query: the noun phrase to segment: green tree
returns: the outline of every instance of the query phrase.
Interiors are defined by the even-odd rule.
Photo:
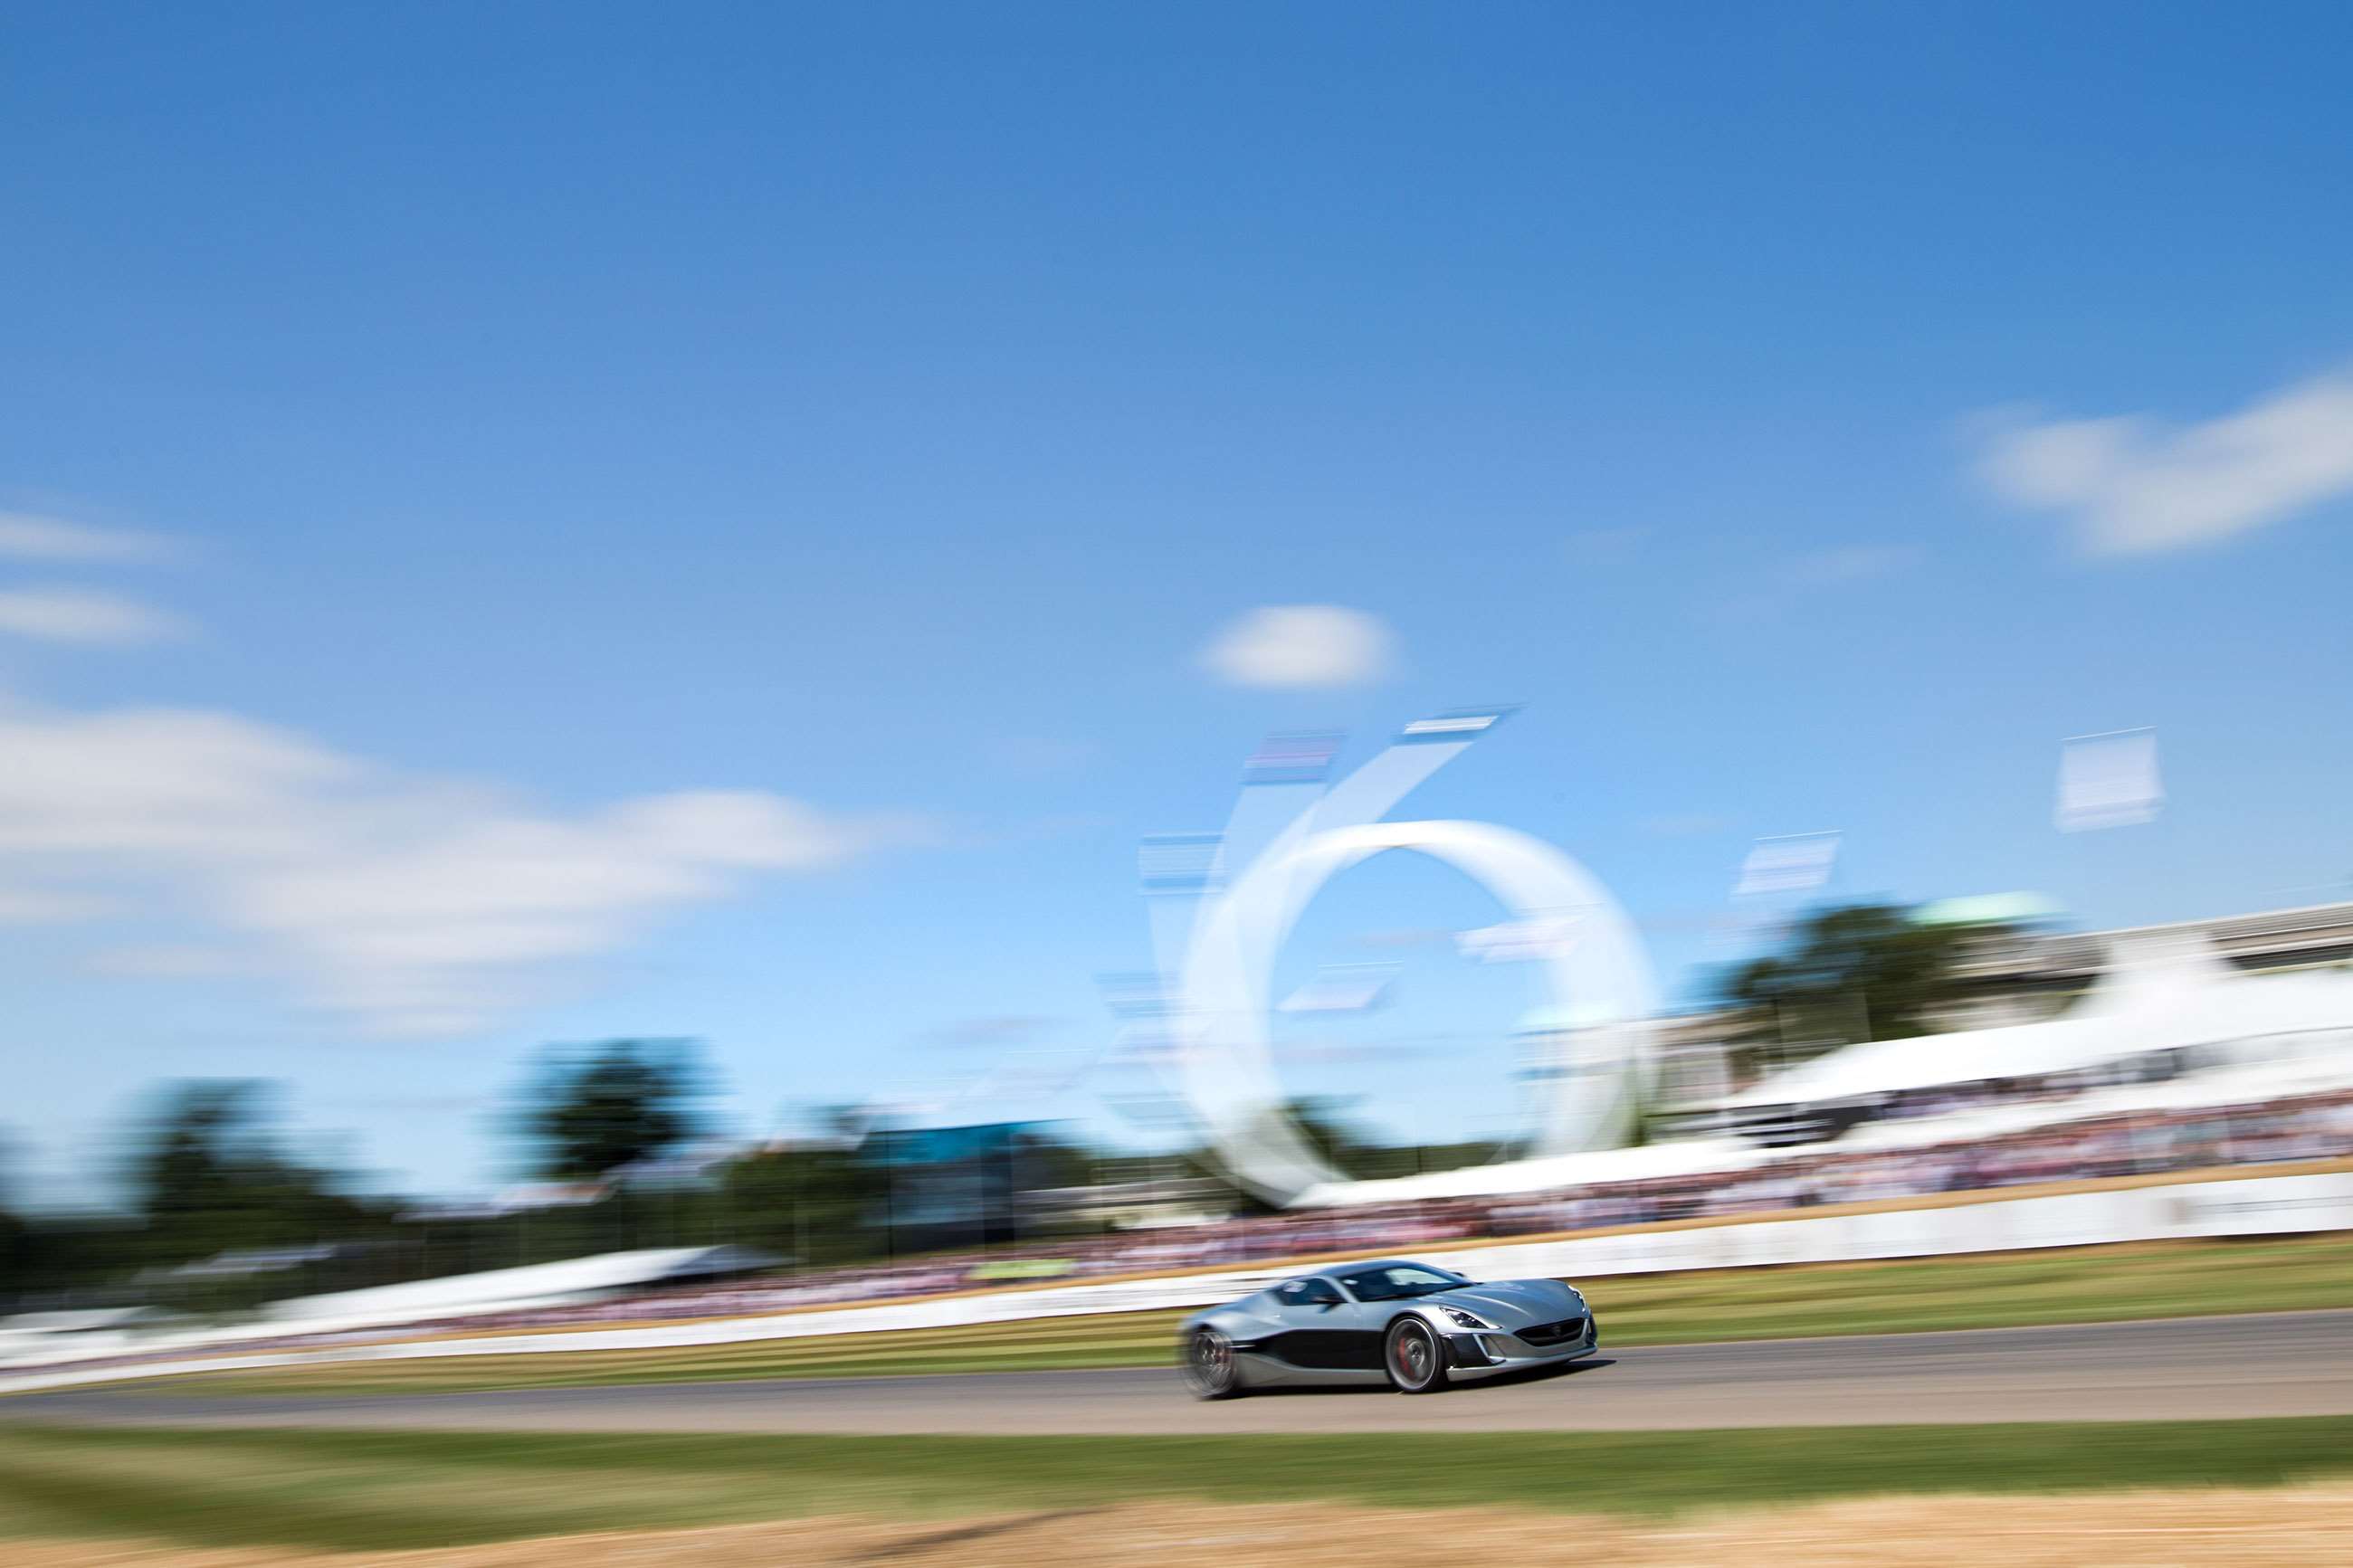
[[[1450,1143],[1387,1142],[1364,1126],[1356,1113],[1361,1101],[1357,1097],[1312,1096],[1290,1100],[1282,1113],[1297,1131],[1305,1145],[1332,1168],[1352,1178],[1370,1180],[1393,1178],[1490,1162],[1506,1152],[1504,1143],[1489,1138]],[[1205,1155],[1201,1162],[1214,1170],[1214,1162]]]
[[[767,1150],[732,1163],[724,1173],[723,1196],[732,1220],[732,1233],[739,1240],[809,1265],[823,1265],[878,1256],[885,1249],[878,1223],[883,1216],[888,1173],[880,1165],[861,1159],[853,1148],[828,1142],[809,1142]]]
[[[142,1146],[132,1155],[129,1173],[139,1218],[136,1233],[106,1249],[117,1265],[169,1266],[230,1253],[322,1244],[340,1246],[380,1240],[389,1230],[388,1208],[347,1193],[343,1176],[289,1156],[266,1115],[268,1085],[249,1080],[198,1080],[168,1088]],[[187,1289],[195,1293],[185,1305],[227,1307],[292,1289],[294,1277],[273,1274],[227,1275]]]
[[[12,1303],[17,1292],[25,1289],[37,1264],[35,1233],[30,1226],[8,1210],[0,1207],[0,1304]]]
[[[1363,1135],[1351,1114],[1359,1101],[1354,1097],[1308,1096],[1289,1100],[1283,1111],[1307,1147],[1330,1166],[1345,1173],[1356,1173],[1363,1153],[1378,1146]]]
[[[693,1134],[701,1124],[696,1106],[702,1084],[692,1045],[686,1041],[619,1039],[544,1059],[539,1080],[522,1110],[522,1130],[535,1146],[534,1169],[543,1176],[570,1181],[600,1179],[628,1164],[662,1156]]]
[[[1754,1035],[1790,1046],[1824,1047],[1862,1040],[1905,1037],[1936,1030],[1939,1012],[1960,999],[1954,964],[1967,939],[1984,929],[1920,922],[1903,906],[1873,902],[1816,910],[1793,931],[1779,950],[1732,968],[1720,984],[1722,999],[1750,1013]]]

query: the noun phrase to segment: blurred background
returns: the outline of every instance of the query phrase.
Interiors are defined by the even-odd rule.
[[[1223,1268],[1244,1284],[1291,1258],[1957,1203],[1959,1196],[2165,1190],[2069,1243],[2193,1242],[2253,1225],[2211,1183],[2286,1179],[2264,1233],[2323,1237],[2352,1225],[2353,993],[2353,223],[2341,7],[2125,5],[1000,7],[11,7],[0,24],[0,1367],[121,1366],[202,1342],[303,1349],[356,1333],[681,1321]],[[1464,749],[1378,818],[1490,823],[1567,858],[1624,917],[1628,1009],[1547,988],[1603,941],[1598,901],[1529,911],[1430,855],[1382,854],[1337,870],[1265,952],[1267,1006],[1241,1033],[1187,993],[1198,931],[1274,835],[1345,816],[1350,780],[1409,770],[1434,740]],[[1804,1258],[1988,1250],[1922,1221],[1798,1246]],[[1719,1268],[1663,1243],[1641,1258],[1546,1253],[1558,1271]],[[1617,1108],[1564,1148],[1547,1119],[1588,1093]],[[1309,1170],[1274,1181],[1244,1119]]]

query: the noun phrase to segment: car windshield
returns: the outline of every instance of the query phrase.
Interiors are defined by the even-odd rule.
[[[1459,1287],[1469,1282],[1466,1279],[1432,1268],[1416,1265],[1390,1265],[1339,1275],[1338,1279],[1359,1301],[1378,1301],[1421,1296]]]

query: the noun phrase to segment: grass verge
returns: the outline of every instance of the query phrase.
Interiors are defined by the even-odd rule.
[[[2312,1237],[2135,1244],[2038,1252],[1709,1271],[1594,1279],[1587,1288],[1610,1346],[2068,1323],[2300,1309],[2353,1307],[2353,1232]],[[347,1394],[628,1383],[1060,1369],[1160,1364],[1170,1358],[1178,1311],[1035,1320],[982,1326],[645,1350],[451,1357],[202,1374],[162,1385],[206,1394],[241,1393]]]
[[[841,1513],[935,1517],[1176,1498],[1239,1503],[1320,1500],[1403,1508],[1496,1507],[1653,1515],[1698,1508],[1900,1493],[2037,1493],[2125,1487],[2275,1486],[2353,1473],[2353,1416],[2249,1421],[1811,1428],[1619,1434],[1263,1435],[1218,1438],[738,1436],[0,1427],[0,1535],[144,1537],[197,1545],[272,1544],[334,1549],[432,1547],[587,1531],[667,1528]]]

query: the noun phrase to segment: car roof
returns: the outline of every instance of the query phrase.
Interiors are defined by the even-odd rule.
[[[1458,1272],[1441,1266],[1410,1258],[1388,1258],[1357,1261],[1330,1266],[1320,1271],[1324,1276],[1335,1279],[1347,1273],[1398,1267],[1428,1268],[1451,1274]]]

